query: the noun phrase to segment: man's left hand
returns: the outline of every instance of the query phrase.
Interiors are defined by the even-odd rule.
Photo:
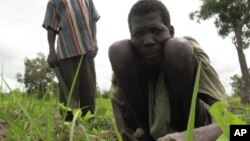
[[[97,56],[98,48],[95,48],[93,51],[89,52],[89,56],[92,58],[95,58],[96,54]]]

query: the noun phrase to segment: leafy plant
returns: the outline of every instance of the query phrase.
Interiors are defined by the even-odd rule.
[[[229,139],[229,126],[232,125],[236,124],[240,125],[242,124],[246,124],[245,121],[242,120],[238,117],[227,110],[228,106],[225,103],[221,102],[216,102],[216,103],[212,105],[209,109],[209,113],[210,112],[212,116],[220,127],[222,129],[223,133],[219,138],[218,141],[223,141],[227,139],[228,141]]]
[[[245,121],[242,120],[237,116],[233,114],[229,111],[227,110],[229,106],[222,102],[215,102],[209,109],[209,111],[221,129],[222,129],[223,133],[218,139],[217,141],[228,141],[229,139],[229,126],[235,124],[246,124]],[[196,76],[194,87],[192,100],[189,118],[188,123],[187,131],[186,136],[186,141],[192,141],[193,139],[193,133],[195,117],[195,110],[197,98],[198,91],[200,78],[200,62],[199,62],[197,71]]]

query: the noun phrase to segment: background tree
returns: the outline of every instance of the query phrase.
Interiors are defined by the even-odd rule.
[[[242,96],[240,94],[242,93],[241,90],[242,92],[243,80],[242,76],[241,76],[237,74],[236,74],[230,77],[231,81],[230,84],[232,88],[232,96]],[[248,70],[250,74],[250,67]]]
[[[21,73],[17,73],[16,76],[17,81],[24,84],[28,94],[37,94],[40,99],[44,94],[49,87],[54,85],[53,78],[54,80],[55,75],[51,68],[49,66],[47,62],[44,54],[40,53],[38,53],[36,58],[32,59],[30,59],[26,58],[24,62],[25,68],[24,76],[23,77]]]
[[[237,74],[233,75],[231,78],[230,76],[231,81],[230,84],[232,88],[232,96],[240,96],[240,95],[242,88],[242,77]]]
[[[229,36],[230,34],[232,37],[232,41],[236,48],[240,65],[243,80],[241,98],[241,103],[249,103],[250,89],[250,75],[248,71],[248,68],[243,50],[249,46],[250,40],[250,0],[202,0],[202,4],[199,10],[192,12],[189,16],[192,21],[195,17],[199,23],[201,19],[202,20],[207,20],[211,18],[215,19],[214,23],[218,31],[219,36],[223,37],[224,38]]]

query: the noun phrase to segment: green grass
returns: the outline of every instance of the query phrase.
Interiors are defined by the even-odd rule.
[[[105,140],[114,140],[116,136],[110,99],[106,99],[100,98],[97,99],[97,110],[95,115],[91,115],[91,120],[85,117],[75,116],[74,122],[64,122],[63,117],[59,112],[59,107],[57,102],[57,98],[51,97],[53,98],[38,100],[37,98],[29,96],[24,96],[17,94],[7,94],[5,95],[1,95],[0,112],[0,129],[1,131],[5,130],[5,132],[0,134],[0,140],[23,140],[27,141],[32,140],[54,141],[55,140],[65,141],[72,140],[83,140],[90,141],[94,140],[98,141]],[[1,126],[6,125],[7,131]]]
[[[228,97],[229,105],[222,102],[218,102],[209,107],[209,111],[213,118],[219,126],[222,129],[223,133],[217,140],[218,141],[228,141],[229,139],[229,126],[233,124],[249,124],[250,114],[250,105],[244,105],[240,104],[240,98]],[[185,140],[186,141],[192,141],[193,139],[193,133],[195,117],[195,110],[199,85],[200,77],[200,62],[199,64],[195,81],[193,94],[190,112],[187,129]]]
[[[110,141],[114,141],[117,137],[120,141],[120,138],[118,133],[113,118],[111,104],[110,100],[101,98],[97,99],[97,107],[96,114],[92,115],[89,113],[83,117],[80,109],[71,109],[62,105],[58,103],[57,98],[49,96],[49,88],[44,94],[44,98],[39,100],[34,96],[27,96],[27,94],[22,94],[18,91],[14,91],[9,87],[8,83],[4,79],[2,74],[1,76],[1,90],[4,83],[9,90],[11,94],[2,94],[2,89],[0,92],[0,140],[13,141],[11,140],[40,141],[52,141],[56,140],[61,141],[83,141],[103,141],[101,140]],[[74,80],[69,92],[69,96],[67,100],[67,106],[70,100],[75,83],[79,73],[79,69],[83,60],[82,56],[76,72]],[[66,122],[64,121],[67,110],[73,110],[74,118],[72,122]],[[65,112],[62,116],[60,113],[60,108],[63,108]]]
[[[228,111],[232,112],[234,114],[240,118],[248,124],[250,125],[250,104],[241,104],[240,101],[240,97],[229,97],[228,100],[228,108],[227,106]]]
[[[1,90],[3,83],[11,90],[11,94],[3,94],[0,90],[0,140],[13,141],[11,140],[40,141],[52,141],[56,140],[63,141],[110,141],[117,139],[121,141],[121,138],[115,125],[113,112],[110,99],[96,98],[97,106],[96,114],[92,115],[88,113],[85,117],[81,117],[81,110],[77,109],[73,109],[74,113],[74,118],[73,122],[65,122],[63,117],[58,110],[63,107],[58,104],[57,98],[53,97],[45,96],[47,98],[41,99],[37,99],[37,97],[31,96],[26,96],[25,94],[21,94],[17,91],[12,91],[2,76],[1,83]],[[245,123],[250,124],[250,105],[244,105],[240,104],[240,98],[228,97],[228,105],[219,104],[215,105],[211,111],[214,112],[213,117],[216,118],[218,123],[223,130],[224,134],[228,137],[229,128],[228,125],[232,123],[237,124]],[[195,110],[191,108],[186,140],[191,141],[192,139]],[[198,86],[195,85],[193,97],[192,107],[195,107],[195,103],[197,95]],[[224,113],[226,108],[227,112],[227,116],[222,116],[222,110]],[[71,97],[72,93],[72,89],[71,87],[69,96]],[[197,85],[199,81],[199,75],[197,75],[197,81]],[[77,77],[78,73],[76,73],[74,81]]]
[[[195,83],[194,85],[192,99],[190,111],[188,122],[187,129],[186,141],[192,141],[193,137],[193,133],[195,120],[195,115],[196,111],[195,110],[198,93],[200,78],[201,64],[199,61],[199,63],[195,79]]]
[[[97,110],[99,108],[100,109],[102,107],[107,110],[106,115],[107,116],[113,118],[114,118],[113,110],[112,109],[111,100],[107,98],[106,99],[104,98],[98,98],[96,99],[97,105]]]
[[[73,140],[88,141],[97,140],[95,141],[109,140],[111,141],[118,136],[117,130],[115,126],[113,113],[111,104],[110,99],[98,98],[96,99],[97,105],[97,110],[95,115],[88,115],[84,117],[75,116],[75,122],[70,123],[68,122],[64,122],[62,117],[59,112],[59,108],[57,98],[53,97],[39,100],[35,97],[29,96],[25,96],[17,92],[16,92],[12,94],[0,94],[1,99],[0,104],[0,140],[12,141],[13,140],[36,140],[51,141],[55,140],[66,141]],[[250,105],[244,105],[240,104],[240,98],[236,97],[228,97],[228,111],[239,117],[248,124],[250,124]],[[75,110],[75,114],[78,109]]]

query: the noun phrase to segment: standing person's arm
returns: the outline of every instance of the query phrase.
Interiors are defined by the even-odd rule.
[[[96,24],[97,22],[100,18],[100,16],[97,10],[96,9],[96,8],[92,0],[90,1],[89,2],[91,8],[90,11],[91,9],[91,14],[93,19],[92,20],[92,26],[91,24],[92,28],[92,34],[93,40],[95,44],[95,48],[93,49],[95,49],[91,55],[93,58],[97,55],[98,50],[97,39],[96,35],[97,31],[97,27]]]
[[[48,60],[47,60],[51,68],[55,68],[58,64],[58,57],[55,50],[55,46],[56,32],[53,30],[49,28],[47,29],[47,33],[48,31],[47,35],[49,46],[49,51]]]
[[[46,11],[44,20],[42,25],[47,31],[47,36],[49,47],[49,51],[48,60],[47,60],[51,68],[53,68],[57,66],[58,64],[58,58],[55,50],[55,46],[56,34],[60,32],[58,23],[60,22],[60,16],[56,8],[55,2],[51,0],[51,1],[48,2]]]
[[[97,54],[98,50],[96,35],[96,31],[97,33],[96,28],[96,23],[94,23],[93,25],[92,36],[93,34],[93,38],[95,45],[95,49],[94,47],[95,51],[94,49],[93,54],[90,55],[94,58]]]

